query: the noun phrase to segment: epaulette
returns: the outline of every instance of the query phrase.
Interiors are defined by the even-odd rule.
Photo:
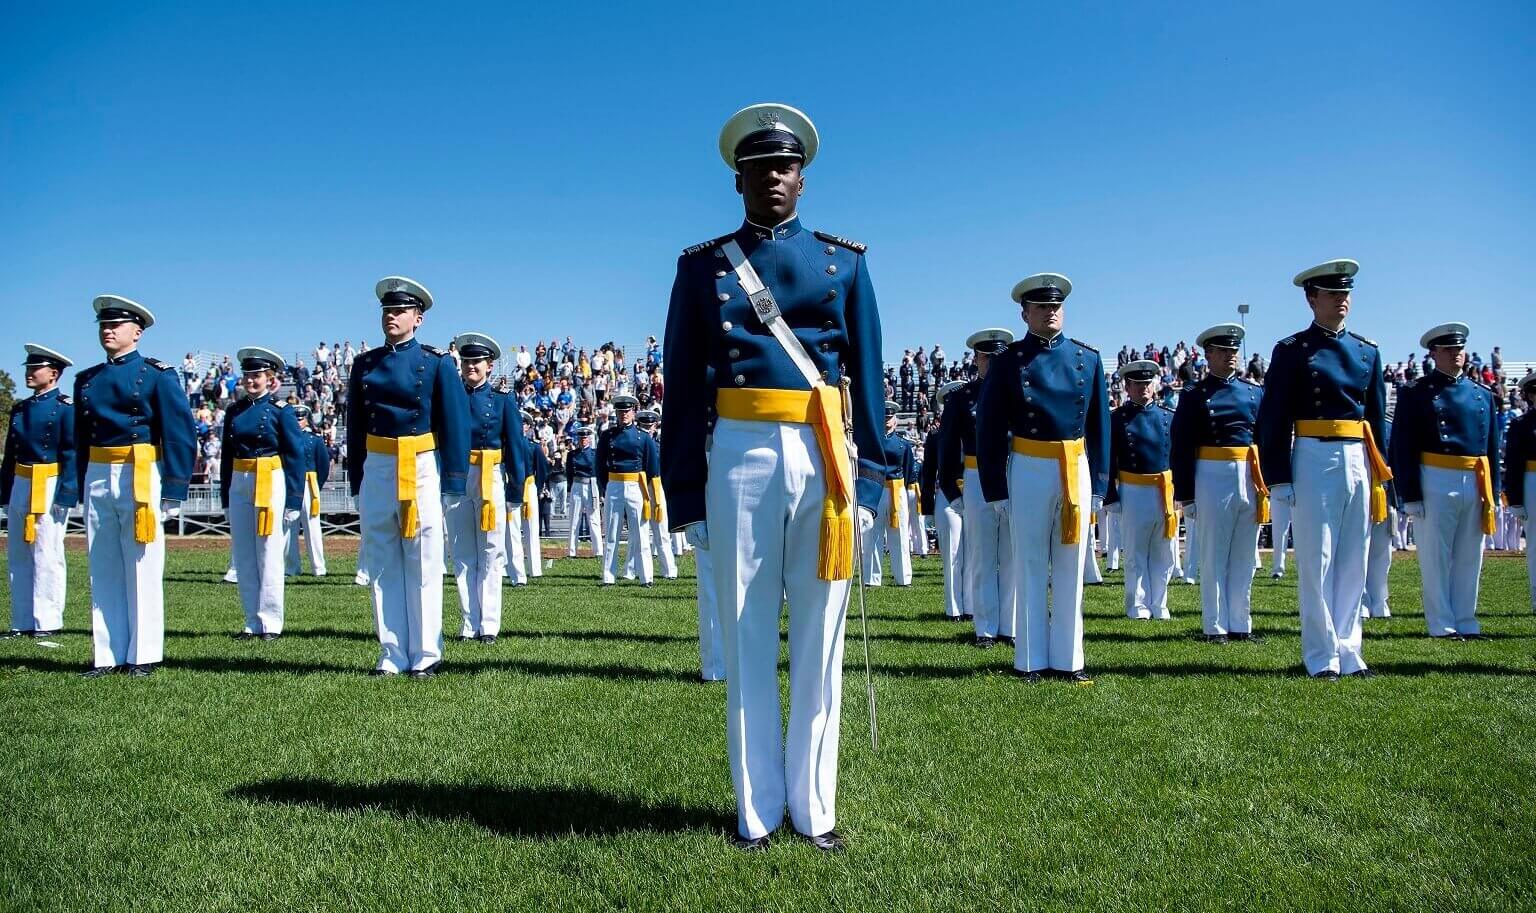
[[[172,370],[172,366],[155,358],[145,356],[144,361],[152,367],[162,371],[167,371]]]
[[[273,401],[275,406],[278,408],[286,408],[290,404],[285,400],[280,400],[274,399]]]
[[[430,354],[440,357],[445,357],[447,353],[443,350],[439,349],[434,346],[424,343],[422,343],[420,347]]]
[[[1098,350],[1095,348],[1074,338],[1069,338],[1073,343],[1081,347],[1097,354]]]
[[[1156,404],[1167,413],[1173,414],[1175,410],[1171,407],[1163,403],[1160,402]]]
[[[862,254],[867,251],[867,245],[856,241],[832,234],[820,231],[813,231],[813,235],[817,238],[821,240],[847,248],[857,253]]]
[[[1378,344],[1374,341],[1364,336],[1353,331],[1348,331],[1349,335],[1373,347],[1379,348]]]
[[[717,247],[732,237],[732,234],[728,234],[683,249],[683,256],[688,256]]]
[[[1291,335],[1279,340],[1277,344],[1280,345],[1291,345],[1295,343],[1297,338],[1295,335]]]
[[[61,393],[59,398],[61,405],[72,405],[72,400],[68,394]]]

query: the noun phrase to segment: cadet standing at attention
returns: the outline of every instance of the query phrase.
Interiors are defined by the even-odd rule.
[[[1493,392],[1465,374],[1468,325],[1450,322],[1431,329],[1421,337],[1421,345],[1428,350],[1435,369],[1400,391],[1395,410],[1395,435],[1391,449],[1392,474],[1406,512],[1414,518],[1426,625],[1430,637],[1463,640],[1483,640],[1476,614],[1483,557],[1483,536],[1494,534],[1497,503],[1495,492],[1502,490],[1499,474],[1500,437]]]
[[[94,666],[83,674],[90,678],[121,670],[135,676],[149,676],[164,656],[164,517],[186,498],[197,449],[194,419],[177,374],[170,365],[141,355],[136,349],[144,331],[155,324],[151,311],[135,302],[112,294],[94,299],[99,339],[108,360],[79,373],[75,380],[74,408],[77,483],[84,500],[92,606]]]
[[[881,544],[889,551],[893,577],[897,586],[910,586],[912,581],[911,539],[906,508],[906,489],[908,481],[915,480],[911,443],[895,429],[898,406],[894,401],[885,401],[885,433],[881,440],[886,470],[883,490],[873,526],[864,532],[864,583],[869,586],[882,586]]]
[[[493,365],[503,354],[498,342],[484,333],[460,333],[453,341],[460,356],[460,371],[466,396],[469,427],[469,467],[465,495],[445,516],[453,560],[453,571],[461,606],[460,641],[497,642],[502,612],[501,578],[507,565],[505,550],[507,479],[522,477],[524,450],[518,438],[521,434],[516,403],[510,395],[496,389],[489,379]]]
[[[361,564],[368,569],[381,655],[373,675],[409,674],[424,679],[436,673],[442,657],[443,510],[454,508],[465,495],[469,450],[468,403],[452,360],[443,351],[419,343],[414,337],[433,301],[427,290],[413,280],[393,275],[376,284],[385,344],[358,356],[349,379],[347,409],[348,463],[350,485],[359,509],[362,538]]]
[[[1314,320],[1309,327],[1276,343],[1257,421],[1262,472],[1274,501],[1292,504],[1304,665],[1309,675],[1320,680],[1337,681],[1341,675],[1371,676],[1363,657],[1359,610],[1364,590],[1367,540],[1370,524],[1387,516],[1385,483],[1393,477],[1378,446],[1384,435],[1385,386],[1380,354],[1375,343],[1345,328],[1358,262],[1340,258],[1297,273],[1292,283],[1303,289]]]
[[[1016,635],[1017,583],[1014,574],[1013,553],[1006,514],[995,511],[983,497],[977,459],[977,413],[980,391],[993,363],[1014,341],[1014,333],[1001,327],[978,330],[967,339],[979,376],[950,392],[940,424],[942,462],[939,471],[939,485],[952,507],[963,514],[964,611],[973,618],[976,646],[983,649],[992,647],[1000,635]]]
[[[8,637],[26,635],[42,637],[58,634],[62,628],[66,588],[66,566],[64,543],[68,512],[79,499],[73,403],[57,386],[64,370],[73,362],[53,349],[27,342],[24,382],[33,395],[12,405],[0,474],[0,502],[6,505],[9,526],[7,546],[11,615]]]
[[[1519,381],[1519,388],[1528,405],[1526,411],[1512,421],[1507,429],[1503,475],[1503,490],[1511,512],[1517,521],[1527,524],[1526,556],[1531,609],[1536,614],[1536,547],[1532,547],[1529,522],[1530,505],[1536,502],[1536,371],[1532,371]]]
[[[652,511],[653,491],[648,480],[659,471],[659,449],[654,439],[640,430],[635,423],[638,401],[630,395],[619,395],[612,399],[618,423],[602,432],[597,447],[597,465],[600,487],[604,492],[604,528],[605,550],[601,576],[602,585],[612,585],[620,572],[619,539],[627,523],[629,557],[638,555],[641,585],[652,586],[653,570],[649,541],[649,521]]]
[[[1117,370],[1125,385],[1127,401],[1112,412],[1110,423],[1110,467],[1105,505],[1120,515],[1122,541],[1126,559],[1124,604],[1127,616],[1133,619],[1168,619],[1167,592],[1174,561],[1178,521],[1174,500],[1174,484],[1170,467],[1173,412],[1152,399],[1153,387],[1161,371],[1155,361],[1131,361]]]
[[[576,558],[582,521],[587,523],[590,533],[593,557],[601,557],[603,553],[602,524],[599,509],[600,501],[597,485],[596,452],[592,445],[593,431],[591,425],[576,428],[577,447],[570,452],[567,461],[567,469],[569,476],[569,506],[568,557]]]
[[[1030,332],[995,359],[982,386],[977,413],[977,456],[982,495],[993,511],[1008,517],[1020,614],[1015,669],[1029,683],[1038,683],[1045,671],[1080,684],[1092,683],[1083,665],[1083,578],[1090,514],[1100,508],[1109,473],[1109,410],[1104,368],[1098,350],[1063,336],[1063,307],[1073,285],[1062,274],[1040,273],[1020,281],[1012,290]],[[1009,510],[1010,497],[1019,509]]]
[[[301,403],[292,407],[304,440],[304,494],[300,508],[300,517],[289,526],[287,541],[286,574],[296,576],[302,573],[302,558],[298,540],[301,532],[309,555],[313,577],[327,576],[321,527],[321,492],[329,477],[331,459],[329,450],[323,438],[311,430],[311,408]]]
[[[517,555],[526,555],[526,581],[543,576],[544,568],[539,523],[539,493],[545,484],[550,470],[550,464],[535,431],[536,414],[530,411],[522,414],[522,426],[525,461],[525,474],[514,500],[509,500],[509,517],[512,512],[517,513],[516,530],[519,538]]]
[[[961,380],[946,382],[937,392],[938,421],[925,446],[926,457],[925,470],[938,541],[939,554],[943,563],[944,618],[948,621],[959,622],[971,617],[966,581],[963,501],[959,498],[963,477],[953,475],[962,464],[961,457],[951,457],[947,448],[953,445],[945,439],[946,413],[958,400],[952,396],[966,385]],[[958,497],[951,501],[950,491]]]
[[[1242,378],[1238,372],[1240,349],[1245,331],[1239,324],[1222,323],[1202,331],[1196,339],[1210,365],[1206,378],[1182,391],[1172,425],[1172,469],[1175,499],[1183,506],[1185,521],[1199,530],[1203,638],[1210,643],[1225,643],[1231,640],[1261,640],[1252,631],[1250,599],[1259,527],[1270,520],[1268,492],[1260,467],[1254,432],[1263,388]]]
[[[907,516],[909,520],[910,548],[913,556],[924,557],[928,555],[928,543],[927,530],[924,518],[921,482],[924,474],[924,459],[925,453],[914,429],[905,436],[912,449],[913,457],[912,473],[907,480]]]
[[[666,520],[666,501],[663,483],[660,475],[659,443],[656,448],[656,462],[647,479],[650,490],[650,515],[648,527],[652,550],[661,559],[662,573],[665,579],[677,579],[678,573],[676,558]],[[636,423],[643,433],[651,437],[654,442],[659,431],[660,415],[652,410],[640,410],[637,415]],[[631,568],[638,573],[637,557],[632,550],[630,556]]]
[[[280,637],[284,623],[284,528],[297,522],[304,492],[305,450],[308,436],[300,430],[292,409],[274,395],[286,364],[273,350],[257,347],[247,347],[237,351],[245,397],[226,411],[222,432],[220,484],[220,499],[230,524],[232,557],[245,621],[236,639],[269,641]]]
[[[806,115],[786,105],[760,103],[731,116],[718,143],[743,201],[747,220],[732,233],[687,249],[678,260],[666,331],[667,405],[663,416],[664,474],[674,529],[685,529],[696,550],[710,549],[725,647],[728,745],[737,800],[739,846],[760,851],[788,812],[793,828],[823,851],[837,852],[845,845],[834,827],[844,626],[858,526],[872,527],[886,473],[880,432],[883,395],[880,322],[862,244],[803,227],[796,208],[820,139]],[[787,736],[781,726],[778,664],[781,605],[788,598],[791,709]],[[861,457],[852,467],[845,440],[845,417]],[[712,447],[704,447],[715,415]]]

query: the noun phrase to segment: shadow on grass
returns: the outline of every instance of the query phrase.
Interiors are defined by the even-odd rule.
[[[1306,678],[1301,666],[1281,668],[1247,668],[1195,663],[1172,663],[1160,665],[1107,663],[1097,664],[1090,662],[1087,670],[1099,679],[1168,677],[1187,678]],[[1516,668],[1480,662],[1433,663],[1420,661],[1371,662],[1370,668],[1381,677],[1419,677],[1431,675],[1468,676],[1472,675],[1519,678],[1536,677],[1536,669]],[[925,664],[874,664],[875,673],[894,677],[917,677],[939,679],[960,679],[1008,673],[1011,663],[1005,661],[999,664],[980,667],[968,667]],[[851,661],[844,668],[856,668]]]
[[[617,681],[657,681],[695,683],[699,681],[698,673],[667,669],[655,669],[611,663],[583,664],[523,659],[487,659],[460,661],[450,658],[443,665],[439,678],[452,679],[489,672],[506,672],[545,677],[580,677]],[[167,658],[160,666],[169,673],[184,671],[223,674],[287,674],[294,675],[339,674],[363,676],[372,666],[289,660],[256,656],[222,657],[173,657]],[[76,673],[84,670],[85,665],[44,656],[0,657],[0,670],[17,670]]]
[[[702,830],[722,833],[733,829],[735,819],[717,810],[668,802],[653,803],[582,787],[545,786],[505,787],[485,784],[455,785],[396,780],[375,784],[345,784],[317,778],[280,778],[241,785],[226,793],[230,798],[263,803],[315,807],[334,812],[383,812],[400,817],[469,822],[499,836],[551,839],[573,836],[598,836],[640,832],[673,833]]]

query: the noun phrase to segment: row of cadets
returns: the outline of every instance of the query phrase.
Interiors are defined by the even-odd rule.
[[[299,427],[294,411],[275,395],[285,363],[277,353],[262,347],[246,347],[237,351],[244,397],[230,406],[225,414],[221,437],[220,500],[230,522],[232,562],[245,621],[236,639],[274,640],[281,635],[284,622],[284,589],[286,530],[298,521],[305,488],[307,436]]]
[[[1526,556],[1531,609],[1536,613],[1536,548],[1531,547],[1529,520],[1530,506],[1536,502],[1536,372],[1530,372],[1518,384],[1527,404],[1527,411],[1510,422],[1505,434],[1505,461],[1502,475],[1504,496],[1508,504],[1508,509],[1516,521],[1527,524]]]
[[[916,479],[911,442],[896,429],[898,404],[888,400],[884,404],[885,432],[881,439],[886,469],[880,502],[873,525],[863,532],[863,582],[868,586],[882,586],[881,547],[889,551],[893,578],[898,586],[911,586],[912,579],[911,537],[906,492],[908,481]]]
[[[1153,361],[1132,361],[1118,369],[1127,394],[1126,402],[1112,411],[1110,422],[1109,475],[1104,503],[1111,514],[1119,513],[1126,564],[1124,602],[1127,617],[1134,619],[1168,619],[1167,590],[1173,568],[1179,520],[1174,501],[1174,486],[1170,464],[1173,412],[1151,398],[1161,368]]]
[[[1203,330],[1196,339],[1210,365],[1206,378],[1182,391],[1172,425],[1171,466],[1175,499],[1181,505],[1186,523],[1198,532],[1203,637],[1211,643],[1262,639],[1251,632],[1251,591],[1259,527],[1270,520],[1268,491],[1262,474],[1254,434],[1263,388],[1242,378],[1238,370],[1244,327],[1225,322]]]
[[[526,585],[533,578],[543,576],[543,560],[539,528],[539,493],[546,481],[551,467],[535,435],[535,416],[531,409],[521,414],[520,444],[524,457],[521,479],[508,479],[506,538],[508,561],[508,582],[514,586]]]
[[[1029,333],[996,356],[981,387],[976,415],[976,447],[980,492],[991,511],[1008,521],[1019,620],[1014,668],[1027,682],[1038,683],[1047,672],[1083,685],[1092,681],[1083,665],[1083,582],[1090,518],[1100,508],[1109,477],[1109,407],[1103,362],[1097,350],[1063,335],[1063,305],[1073,286],[1065,275],[1040,272],[1016,283],[1011,296],[1020,306]],[[973,530],[967,514],[967,539]]]
[[[666,524],[666,501],[663,483],[660,473],[659,443],[655,449],[656,461],[646,477],[651,496],[650,503],[651,507],[648,529],[652,552],[660,558],[663,578],[671,580],[678,578],[678,571],[675,552],[671,535]],[[660,415],[653,410],[646,409],[637,412],[636,425],[654,441],[659,433]],[[637,556],[631,551],[629,564],[632,572],[638,573]]]
[[[368,573],[381,654],[373,674],[387,676],[407,672],[418,679],[433,676],[442,659],[442,598],[444,510],[454,511],[465,495],[469,464],[469,411],[463,385],[446,353],[418,342],[415,336],[434,300],[422,285],[406,277],[390,276],[376,283],[385,344],[358,355],[349,379],[347,408],[348,468],[352,495],[357,498],[362,538],[360,562]]]
[[[177,510],[187,494],[196,453],[195,423],[178,375],[168,364],[139,354],[138,343],[155,318],[148,308],[122,296],[102,295],[93,300],[99,339],[108,360],[78,373],[74,384],[76,484],[84,502],[92,609],[93,667],[83,674],[91,678],[121,671],[136,676],[149,676],[164,656],[164,516]]]
[[[58,386],[63,373],[73,362],[57,351],[34,343],[25,343],[24,382],[33,395],[12,404],[0,473],[0,503],[5,504],[10,524],[7,540],[8,579],[12,603],[8,637],[27,635],[39,638],[54,635],[62,629],[67,576],[64,543],[68,512],[79,498],[76,464],[74,405]]]
[[[638,402],[633,396],[622,394],[611,399],[618,422],[600,434],[596,455],[599,483],[604,493],[604,530],[605,548],[601,576],[602,586],[613,585],[620,572],[619,539],[627,524],[629,555],[639,555],[639,574],[642,586],[652,586],[653,570],[649,539],[654,493],[649,480],[660,475],[659,448],[655,440],[636,426]]]
[[[1494,533],[1500,477],[1500,431],[1493,392],[1465,373],[1465,347],[1470,331],[1466,323],[1452,322],[1431,329],[1420,338],[1436,367],[1399,391],[1395,412],[1395,435],[1389,450],[1392,475],[1405,511],[1414,521],[1426,624],[1431,637],[1458,640],[1483,640],[1476,614],[1485,536]]]
[[[445,517],[453,563],[453,573],[461,607],[460,641],[496,642],[502,613],[502,577],[507,566],[506,543],[507,504],[513,479],[523,479],[525,455],[515,399],[489,382],[493,365],[503,353],[496,339],[480,332],[458,334],[453,341],[460,355],[460,370],[468,410],[469,464],[465,496],[454,504]]]
[[[1016,635],[1017,601],[1013,554],[1007,516],[994,510],[983,496],[977,452],[979,394],[994,362],[1016,340],[1012,332],[1003,328],[988,328],[974,332],[967,340],[978,372],[976,378],[950,389],[940,424],[940,448],[939,487],[952,510],[961,514],[963,557],[959,563],[962,570],[964,613],[973,620],[977,647],[991,647],[1001,635],[1006,641]]]
[[[299,538],[303,537],[313,576],[327,576],[321,525],[321,493],[329,478],[331,461],[330,452],[323,438],[312,430],[310,407],[301,403],[293,406],[294,415],[304,436],[304,494],[300,508],[300,518],[289,526],[287,537],[286,574],[294,576],[301,575],[303,566]]]
[[[577,446],[570,451],[567,460],[568,486],[568,557],[576,558],[581,527],[584,522],[590,531],[593,557],[602,557],[603,546],[599,491],[597,477],[596,451],[593,445],[593,427],[580,425],[575,431]]]

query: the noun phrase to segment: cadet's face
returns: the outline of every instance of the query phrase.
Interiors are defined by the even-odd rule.
[[[1150,399],[1153,381],[1140,381],[1127,379],[1125,383],[1127,394],[1130,400],[1139,405],[1145,405]]]
[[[1337,291],[1314,289],[1308,295],[1308,302],[1317,323],[1332,328],[1341,325],[1349,313],[1351,302],[1351,293],[1347,291]]]
[[[885,421],[885,426],[888,433],[895,430],[897,423],[897,414],[887,414]]]
[[[1438,370],[1454,376],[1460,375],[1466,362],[1465,353],[1465,348],[1460,346],[1435,346],[1430,349],[1430,354]]]
[[[384,334],[389,342],[397,344],[411,338],[422,322],[423,316],[420,308],[408,307],[382,307],[381,326]]]
[[[469,384],[477,386],[486,381],[490,374],[491,368],[491,361],[487,359],[463,359],[461,363],[461,376]]]
[[[1214,346],[1210,346],[1205,349],[1206,356],[1209,363],[1211,372],[1217,376],[1225,378],[1235,372],[1237,366],[1239,353],[1237,349]]]
[[[114,323],[99,324],[99,339],[104,351],[113,356],[132,350],[142,335],[143,328],[133,321],[122,321]]]
[[[617,417],[621,425],[626,427],[633,424],[635,420],[636,412],[634,409],[622,409],[617,411]]]
[[[1029,302],[1024,307],[1023,316],[1030,331],[1040,336],[1051,337],[1061,332],[1064,323],[1063,302]]]
[[[247,395],[253,397],[258,397],[265,394],[271,388],[273,377],[272,372],[265,370],[255,370],[242,373],[242,386]]]
[[[741,164],[736,180],[736,188],[743,198],[745,211],[750,220],[760,225],[773,226],[789,218],[796,212],[798,200],[805,189],[800,160],[788,157],[775,157],[748,161]]]
[[[56,383],[60,375],[59,370],[47,365],[34,365],[26,367],[25,384],[28,389],[37,390],[47,390]]]

